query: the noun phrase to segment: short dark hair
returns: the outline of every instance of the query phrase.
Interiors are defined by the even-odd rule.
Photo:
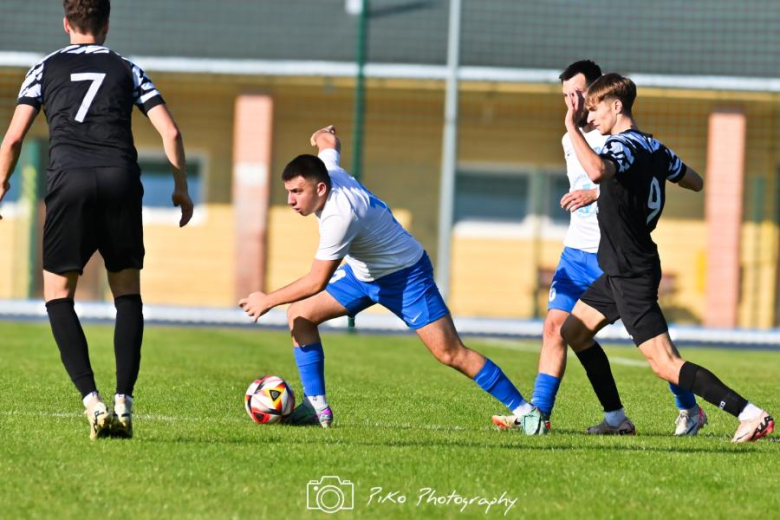
[[[312,180],[317,184],[321,182],[325,183],[329,191],[331,187],[331,178],[325,165],[319,157],[308,154],[304,154],[298,156],[288,163],[284,169],[282,175],[282,180],[286,182],[300,176],[307,180]]]
[[[586,98],[586,106],[589,110],[593,108],[604,99],[611,98],[621,100],[624,115],[632,115],[632,107],[637,95],[636,86],[632,80],[617,73],[609,73],[602,76],[589,87]]]
[[[569,80],[576,76],[578,74],[583,74],[586,80],[587,85],[589,86],[600,77],[601,77],[602,73],[600,66],[591,60],[580,60],[569,65],[559,76],[561,82]]]
[[[95,35],[99,34],[105,27],[108,22],[110,14],[110,0],[63,0],[63,5],[66,17],[72,27],[83,33]]]

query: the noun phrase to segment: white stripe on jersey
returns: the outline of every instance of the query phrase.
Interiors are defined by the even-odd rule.
[[[153,83],[146,75],[143,70],[128,59],[121,56],[120,57],[132,66],[132,74],[134,82],[134,93],[135,103],[141,107],[147,100],[160,95]],[[142,95],[142,91],[146,91],[146,93]]]
[[[63,51],[70,54],[107,54],[111,51],[107,48],[102,46],[96,45],[89,45],[87,46],[78,46],[77,48]]]
[[[23,88],[20,92],[18,98],[23,98],[21,97],[30,98],[35,98],[41,101],[41,85],[39,81],[33,85],[27,88]]]
[[[143,95],[138,98],[137,102],[138,104],[142,104],[146,102],[147,100],[159,95],[160,95],[158,91],[156,89]]]
[[[39,82],[42,80],[43,63],[37,69],[33,70],[31,69],[22,84],[18,97],[38,97],[28,93],[25,91],[32,88],[35,86],[40,86]]]

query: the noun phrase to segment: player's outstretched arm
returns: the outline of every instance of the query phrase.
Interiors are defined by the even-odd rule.
[[[334,149],[338,152],[340,152],[340,141],[336,135],[336,128],[332,125],[318,130],[313,133],[310,139],[310,145],[317,147],[319,152],[329,149]]]
[[[703,189],[704,183],[703,179],[696,171],[689,167],[687,167],[686,173],[678,183],[680,187],[697,192],[701,191]]]
[[[150,121],[162,138],[165,152],[173,171],[174,181],[174,190],[172,194],[173,206],[181,208],[182,216],[180,220],[180,227],[185,226],[193,216],[193,204],[188,192],[188,188],[186,172],[186,160],[182,136],[173,118],[168,109],[163,103],[149,110],[147,114]]]
[[[573,94],[566,97],[567,113],[565,119],[565,124],[576,155],[578,160],[591,180],[597,184],[615,175],[616,171],[615,165],[611,161],[607,161],[594,152],[585,139],[575,120],[575,115],[579,110],[579,105],[582,101],[579,96]]]
[[[10,188],[10,178],[14,171],[20,155],[23,141],[36,116],[37,116],[40,110],[24,103],[17,106],[7,132],[0,146],[0,202]]]
[[[240,300],[237,304],[256,322],[263,315],[276,306],[299,301],[319,293],[324,290],[333,274],[341,263],[341,259],[335,260],[323,260],[315,259],[309,273],[303,277],[288,285],[271,293],[256,292]]]

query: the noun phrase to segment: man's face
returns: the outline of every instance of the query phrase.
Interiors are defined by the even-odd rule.
[[[562,90],[564,101],[570,96],[574,95],[580,98],[580,109],[576,115],[575,113],[575,120],[580,127],[586,126],[587,120],[587,111],[584,107],[584,96],[587,89],[587,82],[585,76],[580,73],[569,79],[562,82]]]
[[[610,135],[616,123],[618,114],[620,113],[618,100],[608,98],[604,98],[596,105],[590,107],[587,116],[587,123],[597,130],[603,135]]]
[[[287,203],[297,212],[304,217],[322,209],[327,195],[327,187],[323,182],[315,183],[314,180],[308,180],[301,176],[298,176],[284,183],[285,189],[287,192]]]

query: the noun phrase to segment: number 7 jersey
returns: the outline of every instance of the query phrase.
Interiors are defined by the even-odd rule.
[[[616,174],[600,184],[598,221],[601,235],[598,253],[599,266],[610,276],[633,276],[661,268],[656,245],[650,237],[663,211],[665,200],[665,181],[678,182],[684,177],[687,168],[673,152],[651,136],[635,130],[630,130],[609,137],[601,151],[600,157],[615,164]]]
[[[18,104],[26,104],[45,111],[50,133],[50,169],[65,170],[84,168],[109,167],[137,168],[137,156],[132,135],[131,118],[133,107],[137,105],[143,113],[164,102],[154,85],[139,67],[106,47],[92,44],[70,45],[51,54],[32,67],[26,75],[18,97]]]

